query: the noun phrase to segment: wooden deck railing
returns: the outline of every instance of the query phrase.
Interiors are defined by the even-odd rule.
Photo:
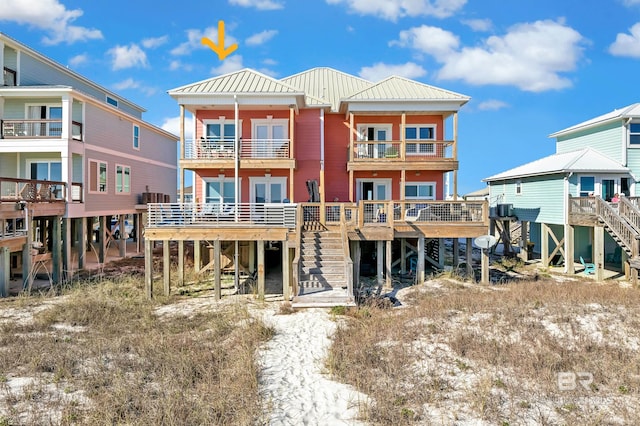
[[[2,138],[11,139],[58,138],[62,137],[62,132],[63,124],[62,120],[28,119],[14,119],[10,120],[2,120],[1,126],[2,132]],[[72,121],[71,135],[73,139],[83,140],[83,126],[81,122]]]
[[[67,187],[67,183],[59,181],[54,181],[16,178],[0,177],[0,202],[16,202],[20,201],[31,202],[63,202],[67,201],[66,193]],[[71,183],[71,202],[83,202],[83,183]]]

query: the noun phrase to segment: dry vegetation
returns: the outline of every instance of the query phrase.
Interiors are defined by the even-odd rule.
[[[250,317],[246,305],[209,303],[208,308],[185,314],[167,308],[176,300],[166,299],[153,303],[145,301],[140,279],[129,277],[76,286],[60,297],[22,297],[1,301],[0,309],[0,424],[118,424],[141,425],[164,424],[209,424],[250,425],[261,416],[257,377],[256,348],[271,337],[272,331]]]
[[[390,309],[362,308],[353,311],[336,333],[327,366],[334,374],[371,397],[374,402],[363,410],[363,417],[372,424],[517,424],[634,424],[640,416],[640,295],[637,289],[621,288],[617,283],[597,284],[593,280],[561,283],[548,279],[488,287],[462,283],[443,278],[398,295],[406,307]],[[558,373],[569,373],[562,385],[558,386]],[[570,376],[582,372],[592,374],[592,383],[586,375]]]

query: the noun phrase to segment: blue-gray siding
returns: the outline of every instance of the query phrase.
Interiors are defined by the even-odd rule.
[[[579,150],[586,147],[590,147],[619,162],[623,162],[623,139],[626,134],[625,129],[621,122],[614,122],[594,128],[575,133],[568,136],[557,137],[556,150],[557,153],[562,153]]]

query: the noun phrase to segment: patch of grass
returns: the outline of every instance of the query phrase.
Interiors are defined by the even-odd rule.
[[[430,417],[431,407],[438,407],[446,413],[456,411],[467,413],[467,420],[485,421],[494,424],[526,418],[539,422],[578,424],[591,422],[594,416],[602,417],[603,413],[617,413],[624,423],[640,417],[640,404],[626,405],[622,411],[615,397],[640,397],[640,357],[631,342],[640,340],[640,294],[636,289],[622,288],[615,284],[595,284],[591,281],[559,283],[538,278],[537,281],[521,281],[494,287],[449,285],[442,281],[430,291],[415,291],[405,308],[390,311],[370,308],[368,316],[353,316],[338,326],[330,352],[329,369],[342,380],[370,396],[372,401],[365,414],[366,420],[373,424],[410,424],[449,421]],[[585,389],[578,380],[574,391],[560,391],[557,378],[560,372],[587,372],[593,375],[593,382]],[[551,415],[548,409],[555,401],[574,397],[577,402],[569,402]],[[415,411],[415,416],[406,417],[398,407],[398,401]],[[608,402],[605,408],[589,402],[592,396]]]
[[[261,399],[258,390],[256,355],[257,347],[273,336],[274,331],[251,317],[245,307],[238,305],[223,305],[187,316],[177,313],[168,317],[160,317],[154,312],[160,304],[169,305],[176,301],[173,297],[147,301],[139,277],[126,277],[120,280],[95,282],[66,288],[64,298],[57,298],[49,307],[34,314],[33,320],[22,324],[3,323],[0,327],[0,342],[3,346],[0,356],[0,376],[7,381],[18,372],[22,376],[35,378],[38,385],[28,392],[14,395],[16,404],[38,404],[47,409],[29,420],[34,424],[60,423],[74,424],[255,424],[262,415]],[[5,418],[8,424],[22,424],[17,411],[13,411]],[[55,383],[59,392],[51,395],[44,390],[47,383]],[[88,403],[79,403],[73,398],[63,396],[78,394],[88,399]]]

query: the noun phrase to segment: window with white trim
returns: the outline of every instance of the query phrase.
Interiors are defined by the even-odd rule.
[[[94,160],[89,160],[89,192],[98,193],[107,193],[107,163],[105,162]]]
[[[521,195],[522,193],[522,182],[519,180],[515,182],[515,194],[517,195]]]
[[[137,125],[133,125],[133,148],[137,150],[141,149],[140,148],[140,127]]]
[[[130,194],[131,190],[131,167],[127,166],[116,164],[116,176],[115,174],[116,182],[116,194]]]
[[[378,124],[358,124],[357,129],[358,129],[357,136],[358,141],[355,146],[356,150],[356,158],[384,158],[387,154],[387,149],[389,149],[389,155],[397,155],[397,147],[394,148],[393,144],[384,143],[392,140],[392,125],[380,123]],[[366,141],[370,143],[361,143]]]
[[[204,199],[205,203],[226,204],[231,204],[235,203],[235,182],[234,178],[204,178]]]
[[[111,105],[115,107],[118,107],[118,100],[113,98],[109,96],[106,96],[106,102]]]
[[[579,197],[585,197],[593,195],[595,190],[595,176],[581,176],[579,183],[580,187],[579,188]]]
[[[406,182],[405,185],[405,199],[409,200],[413,199],[426,200],[435,200],[436,194],[436,182]]]
[[[414,125],[410,124],[405,126],[406,151],[407,155],[435,155],[435,144],[431,143],[425,143],[419,141],[435,140],[436,130],[435,125]]]

